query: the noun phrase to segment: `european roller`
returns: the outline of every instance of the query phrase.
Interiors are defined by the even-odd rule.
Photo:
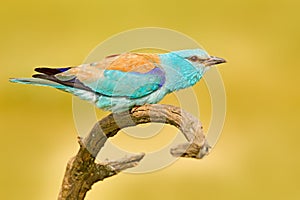
[[[84,100],[91,102],[98,108],[114,112],[121,112],[140,105],[157,103],[169,93],[192,86],[199,81],[206,71],[214,65],[226,62],[224,59],[212,56],[202,49],[187,49],[160,54],[150,53],[132,53],[132,52],[109,56],[98,62],[71,67],[51,68],[46,67],[34,68],[37,73],[30,78],[14,78],[9,80],[12,82],[52,87],[63,91],[68,92]]]

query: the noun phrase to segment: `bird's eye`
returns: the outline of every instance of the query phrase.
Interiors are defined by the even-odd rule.
[[[199,60],[197,56],[191,56],[189,59],[190,61],[195,62]]]

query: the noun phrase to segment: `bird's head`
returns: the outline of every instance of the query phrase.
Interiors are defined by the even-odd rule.
[[[175,51],[171,53],[175,54],[193,65],[194,66],[203,69],[203,71],[205,71],[210,68],[210,67],[219,64],[224,63],[227,61],[225,59],[213,56],[210,56],[205,50],[201,49],[187,49],[189,50],[185,50]]]

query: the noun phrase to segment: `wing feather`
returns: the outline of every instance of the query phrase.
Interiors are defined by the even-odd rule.
[[[89,91],[92,91],[101,95],[115,97],[139,98],[147,95],[159,89],[165,82],[165,73],[159,65],[159,60],[157,55],[153,54],[146,54],[126,53],[124,54],[116,55],[107,57],[100,62],[89,64],[84,64],[77,67],[59,68],[55,69],[47,68],[37,68],[36,71],[45,74],[36,74],[34,77],[50,80],[67,86]]]

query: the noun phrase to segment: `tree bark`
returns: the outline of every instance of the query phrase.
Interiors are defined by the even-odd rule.
[[[172,125],[178,128],[184,135],[188,141],[187,143],[181,144],[171,149],[170,152],[173,156],[180,157],[187,157],[199,159],[208,154],[210,149],[205,137],[201,123],[197,118],[177,107],[168,105],[152,104],[133,108],[132,110],[120,113],[113,113],[97,122],[87,137],[83,139],[79,138],[80,149],[75,157],[71,158],[67,165],[61,188],[59,195],[58,200],[81,200],[85,198],[86,194],[91,188],[93,184],[106,178],[115,175],[123,170],[136,166],[144,156],[143,153],[133,156],[120,159],[116,161],[110,161],[103,163],[95,163],[95,158],[105,143],[108,137],[111,137],[117,134],[119,130],[127,127],[134,126],[145,123],[163,123]]]

